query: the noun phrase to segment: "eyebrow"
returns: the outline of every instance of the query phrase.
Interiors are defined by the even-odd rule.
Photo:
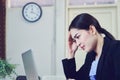
[[[78,33],[77,32],[74,36],[74,38],[76,38]]]

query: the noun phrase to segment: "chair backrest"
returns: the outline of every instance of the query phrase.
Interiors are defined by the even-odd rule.
[[[27,80],[26,76],[17,76],[16,80]]]
[[[26,76],[22,75],[18,76],[17,76],[16,80],[27,80]],[[40,77],[39,78],[38,76],[39,80],[41,80]]]

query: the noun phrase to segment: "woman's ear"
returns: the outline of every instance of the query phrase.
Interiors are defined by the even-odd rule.
[[[89,31],[90,33],[95,35],[96,33],[96,29],[94,25],[90,25],[89,27]]]

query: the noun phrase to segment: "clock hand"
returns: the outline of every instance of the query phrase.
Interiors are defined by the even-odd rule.
[[[38,14],[32,11],[31,12],[31,13],[36,14]]]

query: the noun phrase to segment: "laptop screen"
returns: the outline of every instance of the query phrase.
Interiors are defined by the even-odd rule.
[[[22,58],[25,71],[27,79],[28,80],[39,80],[37,71],[36,70],[36,69],[33,56],[32,54],[32,50],[30,50],[32,49],[28,50],[22,53]]]

